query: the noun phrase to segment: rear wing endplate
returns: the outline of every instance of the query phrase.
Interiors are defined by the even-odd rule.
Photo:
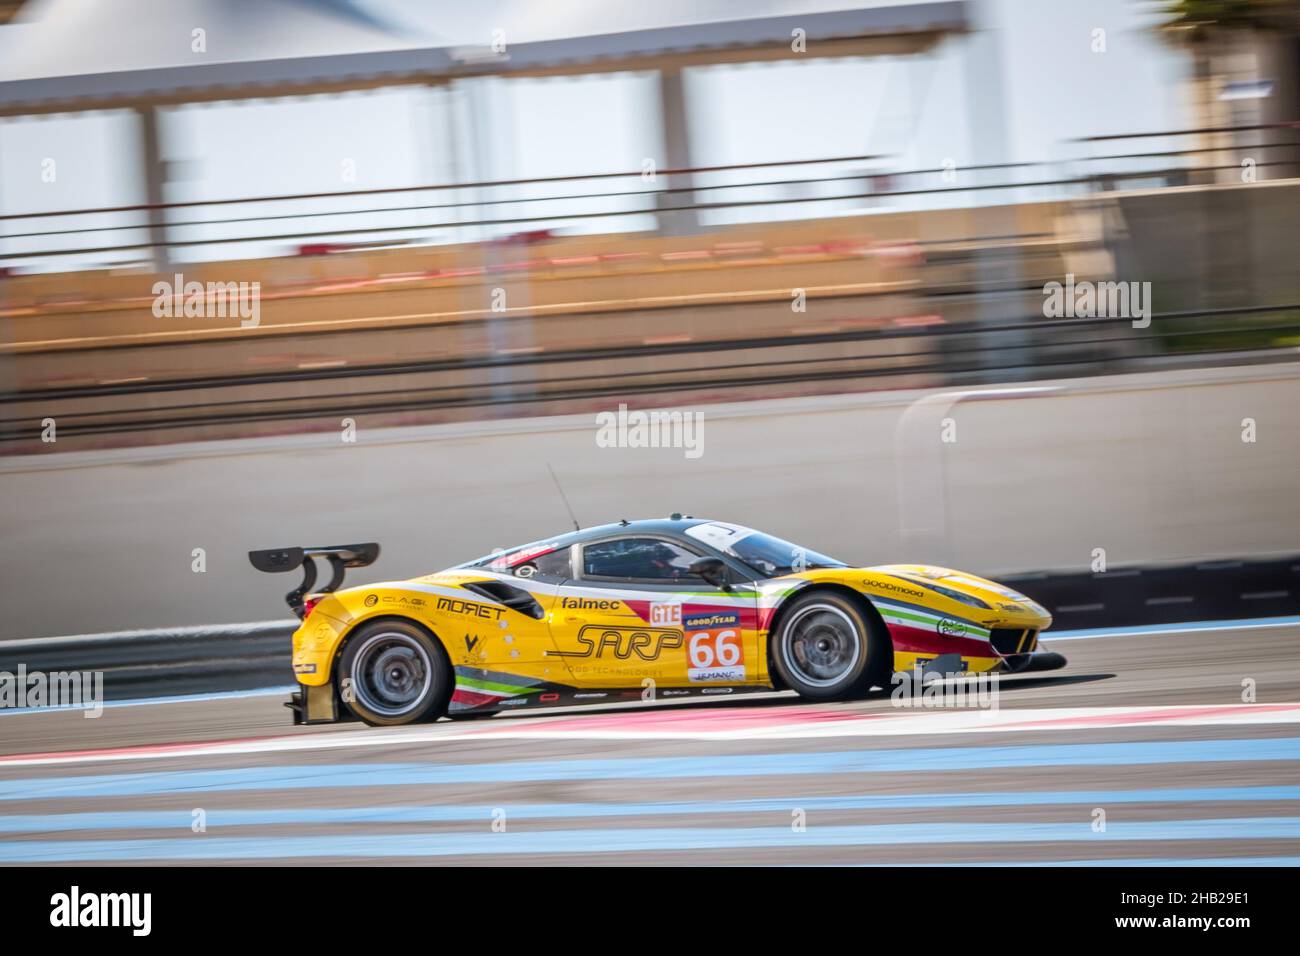
[[[314,589],[319,593],[334,592],[343,582],[347,569],[363,567],[373,564],[379,556],[380,546],[376,541],[367,543],[318,547],[293,547],[254,551],[249,551],[249,560],[257,570],[269,573],[289,572],[303,567],[303,579],[297,588],[286,595],[286,602],[300,619],[304,612],[304,597]],[[317,576],[316,557],[326,558],[331,566],[331,579],[323,587],[315,588]]]

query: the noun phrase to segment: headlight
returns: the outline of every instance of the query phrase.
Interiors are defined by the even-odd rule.
[[[925,586],[931,590],[964,604],[984,609],[992,609],[989,605],[977,597],[930,582],[925,582]]]

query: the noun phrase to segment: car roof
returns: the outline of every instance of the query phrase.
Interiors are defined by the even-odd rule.
[[[710,519],[677,514],[671,518],[647,518],[630,522],[626,519],[608,524],[598,524],[593,527],[570,531],[507,548],[507,552],[540,544],[553,544],[558,548],[564,548],[581,541],[592,541],[613,535],[666,535],[679,538],[687,529],[699,524],[709,524]]]
[[[653,519],[625,520],[573,531],[547,539],[561,545],[566,545],[616,535],[655,534],[679,537],[690,527],[710,523],[710,519],[681,516],[661,519]]]
[[[663,519],[643,519],[632,521],[625,520],[571,531],[496,550],[492,553],[454,566],[458,568],[476,567],[489,562],[503,554],[509,554],[528,548],[545,545],[556,549],[568,547],[573,544],[613,536],[644,534],[664,535],[684,540],[686,529],[699,525],[711,523],[711,519],[677,515]]]

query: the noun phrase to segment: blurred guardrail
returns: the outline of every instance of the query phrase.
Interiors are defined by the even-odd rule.
[[[1072,140],[1070,146],[1084,151],[1070,166],[1092,191],[1177,186],[1221,182],[1239,182],[1270,178],[1286,178],[1300,175],[1300,142],[1296,139],[1300,121],[1278,123],[1221,126],[1169,131],[1145,131],[1091,136]],[[1125,152],[1115,152],[1126,144],[1145,144],[1147,148]]]
[[[1300,614],[1300,554],[1265,560],[1223,560],[1192,565],[1110,568],[1103,572],[1002,575],[998,580],[1030,596],[1050,610],[1054,616],[1053,630],[1081,629],[1265,618]]]
[[[1186,190],[1109,191],[1115,156],[1092,172],[1064,177],[1084,189],[1071,201],[1026,201],[1037,163],[956,169],[957,184],[936,191],[990,191],[1007,204],[905,212],[869,203],[840,208],[810,184],[860,180],[871,188],[854,195],[925,193],[954,169],[873,172],[878,156],[802,161],[848,170],[818,177],[753,179],[774,163],[664,171],[624,193],[657,197],[655,211],[762,208],[778,200],[825,218],[742,223],[684,236],[653,231],[558,237],[545,228],[477,243],[408,245],[312,239],[296,247],[304,256],[185,264],[184,284],[259,283],[261,316],[254,328],[232,314],[159,317],[153,282],[176,277],[129,270],[13,276],[0,285],[0,439],[5,451],[26,450],[53,418],[64,438],[129,435],[123,442],[187,440],[265,434],[279,423],[325,421],[365,413],[389,425],[574,411],[609,397],[711,401],[856,389],[924,387],[1197,364],[1210,354],[1232,363],[1289,358],[1300,341],[1300,278],[1288,240],[1300,201],[1300,179]],[[1069,275],[1146,284],[1153,326],[1139,333],[1116,318],[1051,320],[1043,316],[1044,289]],[[584,178],[617,180],[631,172],[408,189],[453,189],[453,202],[466,206],[551,202],[537,191]],[[308,214],[291,204],[341,197],[360,203],[396,190],[174,204],[174,208],[279,201],[276,219]],[[1125,154],[1195,170],[1207,148]],[[678,201],[688,191],[730,190],[719,204]],[[153,207],[134,206],[81,213],[139,216]],[[573,202],[609,201],[615,193],[577,191]],[[526,223],[508,213],[499,222],[513,228]],[[245,225],[262,222],[259,214],[233,217]]]
[[[103,671],[106,700],[116,700],[267,689],[293,684],[289,642],[296,621],[180,628],[0,642],[0,672],[16,673],[20,667],[45,673]],[[1115,568],[1099,573],[1023,574],[999,577],[1002,582],[1027,594],[1054,614],[1053,631],[1214,621],[1248,620],[1300,615],[1300,555],[1277,559],[1224,561],[1185,566]],[[1043,636],[1050,646],[1051,630]]]
[[[1253,177],[1297,175],[1295,123],[1138,133],[1079,140],[1065,146],[1076,155],[1060,160],[897,169],[890,156],[869,154],[681,168],[627,170],[524,179],[454,182],[324,192],[217,197],[175,202],[0,214],[0,267],[18,270],[62,262],[76,269],[153,262],[158,251],[179,259],[202,260],[293,255],[408,244],[477,242],[548,230],[565,229],[609,234],[642,230],[695,231],[744,222],[838,216],[854,213],[1068,199],[1123,187],[1144,188],[1214,182],[1248,158]],[[1096,144],[1135,140],[1176,145],[1192,138],[1196,146],[1095,154]]]
[[[697,401],[724,391],[740,398],[768,397],[783,390],[806,394],[854,386],[909,387],[932,384],[970,373],[1028,378],[1062,377],[1102,362],[1118,372],[1157,353],[1213,351],[1217,361],[1235,355],[1267,358],[1269,342],[1300,340],[1300,303],[1268,307],[1177,312],[1151,316],[1151,329],[1138,331],[1129,320],[1110,318],[1008,320],[977,325],[948,323],[938,316],[847,321],[829,331],[675,341],[673,336],[628,347],[538,348],[514,354],[484,352],[441,359],[314,367],[259,373],[220,374],[159,381],[126,381],[34,389],[0,394],[0,442],[20,450],[40,448],[46,418],[56,420],[59,439],[148,432],[155,441],[169,438],[239,434],[241,425],[296,421],[334,428],[341,417],[368,415],[372,423],[401,423],[392,416],[493,407],[506,413],[557,413],[568,403],[632,396]],[[1294,348],[1288,345],[1278,350],[1293,358]]]
[[[145,630],[62,637],[0,641],[0,671],[16,674],[20,666],[30,672],[103,672],[106,699],[112,700],[260,689],[293,684],[289,638],[298,622],[275,622]]]

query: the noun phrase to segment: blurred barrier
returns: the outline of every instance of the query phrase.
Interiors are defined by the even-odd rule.
[[[673,335],[660,315],[659,335],[629,347],[548,348],[545,342],[513,352],[464,352],[455,358],[378,363],[321,362],[287,371],[203,376],[161,381],[107,381],[0,394],[0,440],[16,451],[47,451],[40,441],[46,418],[56,419],[60,439],[141,433],[153,442],[239,436],[260,423],[299,422],[332,429],[341,417],[405,416],[491,408],[498,415],[560,413],[568,403],[656,396],[656,400],[716,401],[718,393],[805,394],[865,387],[919,387],[971,374],[1029,378],[1057,377],[1105,363],[1110,371],[1126,371],[1173,340],[1185,358],[1212,349],[1218,357],[1241,353],[1256,358],[1294,358],[1294,348],[1284,340],[1300,338],[1300,303],[1272,307],[1191,311],[1150,316],[1151,329],[1137,330],[1128,320],[1105,317],[951,324],[938,315],[882,317],[860,314],[856,301],[846,298],[821,306],[854,310],[816,332],[759,333],[764,317],[774,329],[789,321],[784,299],[760,313],[757,302],[749,305],[750,334],[727,315],[702,325],[733,334],[710,338]]]
[[[145,448],[76,451],[81,440],[60,438],[39,454],[0,458],[0,499],[6,504],[0,582],[7,612],[1,639],[205,623],[232,619],[276,620],[285,613],[280,595],[247,567],[247,552],[286,539],[382,540],[386,558],[360,583],[427,573],[521,541],[537,540],[570,523],[545,465],[552,462],[580,521],[587,525],[681,511],[758,527],[861,566],[908,560],[1001,573],[1088,569],[1102,547],[1111,566],[1174,564],[1293,554],[1300,536],[1295,480],[1300,470],[1300,362],[1146,372],[1034,383],[1051,394],[1031,401],[994,398],[962,404],[956,443],[941,443],[938,421],[929,433],[942,448],[945,523],[933,542],[920,549],[906,536],[899,505],[901,491],[932,472],[899,468],[899,420],[929,391],[879,392],[788,398],[760,389],[760,401],[695,406],[705,422],[705,453],[689,459],[684,448],[602,447],[595,408],[617,407],[617,399],[568,416],[385,428],[366,415],[358,419],[354,443],[338,431]],[[206,552],[206,574],[193,568],[196,547]],[[51,555],[56,574],[32,554]]]
[[[106,700],[115,700],[260,689],[292,684],[290,637],[298,622],[290,621],[149,630],[7,641],[0,641],[0,671],[14,674],[23,665],[27,672],[103,672]]]
[[[1074,139],[1070,144],[1088,151],[1101,146],[1109,151],[1127,144],[1148,144],[1148,148],[1133,152],[1086,154],[1076,162],[1094,191],[1224,182],[1230,184],[1268,178],[1288,178],[1300,175],[1300,142],[1296,141],[1300,123],[1292,121],[1279,123],[1229,125],[1182,130],[1099,135]],[[1167,144],[1176,144],[1180,148],[1160,148]]]
[[[365,412],[416,416],[418,422],[573,410],[559,402],[706,391],[710,402],[730,391],[777,385],[784,394],[810,394],[848,387],[913,387],[1129,370],[1148,362],[1193,364],[1204,354],[1283,358],[1299,341],[1295,308],[1300,281],[1286,238],[1300,202],[1300,181],[1109,194],[1068,203],[1039,203],[742,225],[705,235],[532,236],[501,244],[373,249],[305,258],[187,265],[185,282],[215,282],[234,274],[262,284],[260,324],[242,329],[240,317],[156,317],[147,273],[98,273],[20,276],[6,280],[0,311],[0,361],[7,386],[0,430],[22,441],[43,419],[73,416],[68,434],[144,434],[158,425],[156,441],[266,433],[238,428],[240,422],[293,422],[335,413],[342,390],[311,383],[347,384]],[[1044,319],[1044,289],[1068,274],[1151,284],[1145,305],[1158,313],[1154,327],[1138,332],[1113,319]],[[178,430],[207,422],[221,429],[191,435]],[[995,214],[1006,234],[987,235],[989,214]]]
[[[1246,619],[1300,615],[1300,555],[1268,560],[1235,560],[1208,562],[1194,565],[1114,568],[1101,572],[1003,575],[998,580],[1032,597],[1054,614],[1053,630],[1080,629]]]
[[[292,684],[289,643],[296,621],[152,630],[0,642],[0,672],[15,673],[21,664],[30,672],[103,671],[106,701],[274,688]],[[1117,568],[1099,573],[1020,574],[1000,577],[1000,582],[1025,593],[1053,613],[1053,627],[1042,636],[1049,645],[1053,631],[1209,621],[1231,621],[1300,614],[1300,555],[1267,561],[1224,561],[1183,566]]]

